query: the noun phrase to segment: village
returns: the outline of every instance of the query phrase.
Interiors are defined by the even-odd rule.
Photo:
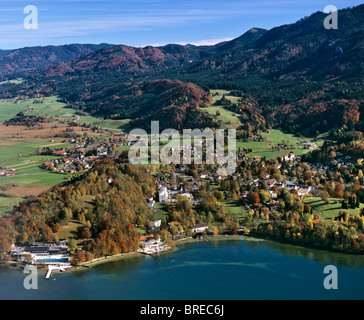
[[[249,166],[260,164],[261,160],[257,157],[249,157],[247,150],[239,149],[236,156],[237,170],[233,175],[220,175],[207,167],[202,170],[200,166],[192,173],[189,165],[172,165],[166,170],[162,170],[152,173],[155,179],[157,194],[156,198],[147,199],[149,208],[155,209],[155,203],[175,203],[177,195],[184,196],[195,206],[199,205],[199,200],[194,194],[207,184],[219,185],[224,179],[238,181],[240,186],[237,196],[249,211],[249,203],[248,198],[249,190],[263,186],[270,194],[269,202],[264,204],[270,207],[277,206],[278,191],[285,188],[296,193],[300,198],[317,193],[315,187],[308,185],[297,179],[287,177],[287,167],[293,167],[301,162],[301,156],[296,156],[293,152],[277,157],[270,166],[271,169],[281,170],[281,174],[277,179],[267,172],[258,176],[241,179],[242,173],[241,166],[243,162]],[[97,141],[91,141],[88,137],[77,140],[73,139],[63,141],[74,145],[64,148],[60,148],[49,150],[55,158],[42,164],[41,168],[60,174],[73,173],[89,170],[97,159],[104,158],[118,159],[122,153],[117,149],[127,150],[135,142],[130,142],[127,134],[121,132]],[[319,176],[324,176],[330,165],[324,164],[309,164],[310,168]],[[346,157],[342,159],[332,160],[330,166],[350,165],[353,160]],[[197,146],[189,144],[180,146],[181,157],[185,149],[193,152]],[[302,143],[304,148],[317,149],[316,142]],[[16,171],[8,170],[8,174],[16,174]],[[37,150],[39,154],[46,150]],[[279,146],[279,148],[285,148],[284,144]],[[282,171],[282,163],[286,165]],[[201,146],[206,147],[205,141]],[[229,198],[225,194],[225,199]],[[185,187],[188,182],[188,188]]]
[[[330,166],[349,165],[355,160],[347,157],[341,159],[334,160],[329,164],[314,164],[302,163],[302,157],[290,152],[276,158],[265,161],[256,157],[248,157],[247,151],[239,149],[236,156],[237,170],[233,175],[220,175],[215,172],[216,167],[209,165],[176,165],[172,163],[168,165],[150,166],[148,169],[154,181],[156,191],[155,196],[146,199],[148,206],[156,219],[151,219],[150,224],[139,236],[139,246],[138,253],[152,255],[170,251],[173,247],[166,237],[161,237],[161,230],[167,230],[173,241],[194,238],[206,239],[205,235],[228,234],[238,234],[245,235],[249,234],[249,230],[243,226],[242,213],[252,212],[257,218],[263,213],[280,211],[282,207],[282,200],[278,198],[281,191],[285,190],[302,200],[309,197],[322,195],[323,187],[320,183],[316,184],[309,183],[292,173],[292,169],[303,167],[311,176],[323,181]],[[36,152],[50,154],[56,158],[42,164],[41,168],[52,171],[56,174],[74,173],[89,170],[97,160],[103,158],[118,159],[123,153],[117,149],[127,150],[133,144],[123,132],[101,140],[93,141],[87,138],[66,140],[62,142],[74,145],[64,148],[59,148],[48,150],[40,150]],[[58,243],[44,244],[35,243],[25,247],[13,247],[10,254],[14,261],[48,267],[50,277],[52,270],[63,271],[75,264],[73,263],[68,241],[63,241]],[[182,226],[181,221],[170,219],[170,210],[175,207],[184,198],[198,214],[205,199],[201,198],[200,190],[217,190],[221,195],[218,201],[223,204],[233,201],[236,208],[223,219],[227,221],[234,221],[235,228],[230,228],[224,223],[218,223],[212,219],[198,218],[191,224]],[[180,146],[181,156],[184,149],[194,150],[195,146],[191,145]],[[305,147],[314,149],[318,146],[313,143],[305,143]],[[4,174],[16,174],[15,170],[7,169]],[[253,199],[252,194],[259,192],[260,199]],[[112,183],[111,176],[106,182]],[[286,147],[280,144],[280,148]],[[237,214],[237,210],[243,211]]]

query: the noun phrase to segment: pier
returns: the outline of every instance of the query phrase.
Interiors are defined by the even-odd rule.
[[[49,280],[48,279],[50,278],[53,271],[63,271],[61,272],[65,271],[65,267],[55,266],[53,266],[49,265],[48,268],[47,272],[45,276],[45,279]]]

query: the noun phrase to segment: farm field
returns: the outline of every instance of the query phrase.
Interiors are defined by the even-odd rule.
[[[37,149],[46,147],[53,148],[66,148],[72,144],[61,142],[62,138],[53,138],[57,133],[61,133],[66,127],[66,123],[73,119],[73,110],[63,108],[64,104],[57,101],[56,97],[52,97],[47,99],[45,103],[33,103],[34,99],[17,103],[10,101],[0,101],[0,167],[8,169],[17,169],[17,175],[13,176],[0,176],[0,184],[4,189],[3,194],[0,198],[0,216],[8,214],[14,205],[17,205],[27,197],[31,196],[35,196],[42,192],[59,183],[64,182],[67,176],[49,172],[38,167],[44,162],[54,158],[53,156],[46,156],[36,155]],[[43,116],[54,117],[54,122],[44,124],[41,128],[30,129],[24,126],[5,126],[3,122],[14,117],[19,112],[32,109],[28,114],[37,114]]]
[[[46,142],[42,143],[38,141],[18,141],[4,140],[0,142],[0,166],[5,168],[17,170],[17,175],[13,176],[0,176],[0,186],[11,186],[5,193],[12,198],[4,197],[0,197],[0,215],[7,213],[11,207],[18,204],[27,196],[36,195],[59,183],[64,182],[67,176],[54,173],[44,170],[39,167],[43,162],[48,161],[55,157],[34,155],[38,147],[66,147],[70,144],[54,143]]]
[[[35,155],[38,148],[43,148],[47,147],[52,148],[66,148],[72,145],[68,143],[54,142],[26,141],[20,141],[4,140],[0,142],[0,165],[7,168],[13,168],[17,170],[19,174],[27,174],[40,173],[45,171],[38,167],[44,162],[54,158],[54,156]]]
[[[0,186],[7,186],[10,188],[4,192],[7,196],[0,196],[0,215],[8,214],[11,210],[13,206],[17,205],[27,197],[32,196],[36,196],[50,188],[55,185],[66,181],[67,177],[68,176],[59,174],[47,172],[48,171],[43,170],[43,172],[25,175],[21,175],[4,177],[0,177]]]

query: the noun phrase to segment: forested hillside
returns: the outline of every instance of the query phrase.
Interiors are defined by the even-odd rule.
[[[9,251],[11,243],[24,244],[31,244],[35,241],[54,241],[59,231],[67,226],[73,219],[81,222],[78,232],[74,237],[85,240],[85,249],[95,257],[131,251],[139,247],[139,237],[134,225],[139,217],[146,218],[151,214],[145,199],[154,194],[154,188],[149,175],[144,169],[125,164],[118,165],[109,160],[98,162],[95,168],[80,178],[68,185],[58,185],[36,198],[32,198],[21,203],[20,207],[8,218],[0,220],[0,252]],[[85,199],[91,202],[88,205]]]
[[[97,45],[91,44],[70,44],[70,45],[35,47],[30,47],[12,50],[0,50],[0,79],[4,79],[18,77],[23,77],[28,75],[32,72],[41,70],[78,57],[98,50],[110,46],[109,44],[101,44]]]

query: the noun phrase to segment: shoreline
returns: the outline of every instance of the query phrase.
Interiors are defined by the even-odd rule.
[[[78,266],[73,266],[67,269],[66,268],[66,272],[83,271],[105,263],[117,261],[141,255],[144,255],[140,252],[134,251],[133,252],[123,253],[117,255],[98,258],[91,261],[85,262]]]
[[[95,259],[95,260],[83,263],[82,265],[77,266],[73,266],[65,270],[65,272],[74,271],[81,271],[86,270],[104,263],[112,262],[134,257],[147,255],[152,256],[158,256],[162,254],[173,253],[176,248],[164,251],[154,254],[147,254],[142,252],[136,251],[125,253],[120,254],[113,256],[109,256]],[[211,238],[215,240],[237,240],[241,239],[242,235],[220,235],[216,236],[209,236],[206,238]],[[188,243],[201,242],[202,240],[197,239],[193,239],[191,236],[186,238],[178,239],[174,241],[175,246]]]
[[[238,235],[209,235],[199,239],[196,239],[189,237],[174,240],[174,248],[153,254],[144,253],[140,251],[136,251],[98,258],[92,261],[87,261],[80,265],[67,268],[63,271],[54,271],[55,274],[58,274],[70,272],[82,272],[104,263],[115,262],[130,258],[149,255],[153,257],[163,254],[175,252],[178,248],[185,244],[191,244],[200,242],[221,241],[237,241],[262,242],[268,241],[279,245],[288,245],[298,249],[304,249],[328,253],[329,254],[343,254],[342,252],[338,252],[302,246],[290,243],[284,243],[277,241],[258,237],[250,235]],[[27,265],[13,261],[9,261],[7,262],[0,262],[0,266],[7,267],[11,269],[16,269],[20,271]],[[36,268],[40,271],[47,272],[48,266],[40,266]],[[352,255],[356,257],[360,257],[363,255]]]
[[[122,253],[117,255],[112,256],[108,256],[94,259],[95,260],[85,262],[80,265],[76,266],[72,266],[67,268],[63,271],[54,271],[54,273],[62,273],[69,272],[84,271],[94,267],[105,263],[118,261],[139,256],[157,256],[163,254],[169,253],[173,253],[177,248],[172,248],[171,249],[153,254],[149,254],[139,251],[135,251],[126,253]],[[209,235],[204,238],[208,242],[211,240],[245,240],[250,237],[242,235]],[[175,247],[177,247],[183,244],[200,242],[205,240],[199,239],[195,239],[191,237],[188,237],[174,240]],[[1,262],[1,265],[5,266],[12,267],[19,270],[23,269],[25,265],[21,263],[13,261],[6,262]],[[48,266],[40,266],[36,268],[40,271],[47,271]],[[255,239],[260,241],[264,241],[264,239]]]

